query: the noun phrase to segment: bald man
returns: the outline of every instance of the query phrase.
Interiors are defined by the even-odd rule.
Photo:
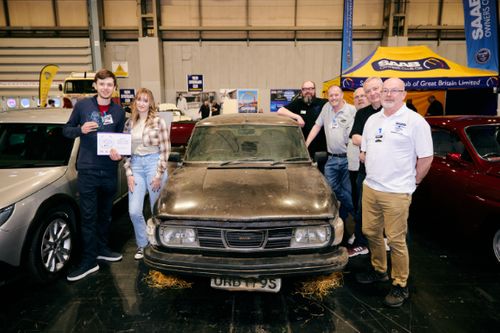
[[[381,95],[381,102],[383,109],[370,117],[366,122],[362,137],[360,158],[366,162],[366,176],[363,186],[362,211],[363,219],[362,232],[367,237],[371,256],[372,270],[355,275],[358,282],[366,284],[390,280],[387,271],[387,257],[384,241],[384,228],[390,246],[392,287],[385,299],[385,304],[391,307],[400,307],[409,296],[407,283],[409,275],[409,256],[406,241],[408,217],[412,194],[430,169],[433,156],[433,147],[430,127],[423,117],[409,109],[404,103],[406,95],[404,82],[397,78],[389,78],[383,84]]]
[[[347,155],[347,146],[349,139],[349,135],[354,120],[355,110],[354,106],[346,103],[343,97],[343,91],[337,86],[331,86],[328,90],[328,103],[324,105],[321,112],[309,134],[306,141],[306,145],[309,146],[316,136],[323,131],[326,135],[328,158],[325,167],[324,174],[330,186],[341,203],[339,215],[345,221],[350,212],[354,217],[354,211],[351,193],[351,186],[349,178]]]

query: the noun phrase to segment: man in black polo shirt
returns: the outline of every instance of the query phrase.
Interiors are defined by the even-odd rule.
[[[363,129],[368,118],[382,109],[381,100],[381,93],[383,85],[383,81],[378,77],[370,77],[364,82],[363,87],[365,94],[371,104],[357,111],[355,117],[353,126],[350,134],[353,144],[361,147]],[[361,160],[357,179],[358,203],[355,215],[355,239],[352,247],[348,248],[349,257],[351,257],[361,254],[367,254],[368,250],[367,246],[368,244],[367,240],[362,233],[362,216],[361,211],[362,185],[366,175],[366,170],[363,162]]]
[[[318,98],[316,96],[315,83],[311,81],[305,81],[302,85],[301,92],[301,96],[297,98],[285,106],[280,108],[277,113],[281,115],[287,116],[295,120],[302,128],[304,138],[307,138],[316,121],[317,118],[321,112],[322,108],[327,101],[326,99]],[[326,152],[326,140],[324,131],[321,131],[311,143],[308,148],[310,155],[313,159],[316,152]],[[323,173],[323,170],[320,166],[320,169]]]

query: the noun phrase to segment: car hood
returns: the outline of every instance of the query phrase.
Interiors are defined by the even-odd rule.
[[[0,188],[0,208],[2,208],[17,202],[36,192],[63,176],[67,168],[65,167],[51,167],[49,168],[12,169],[0,169],[0,178],[2,184]]]
[[[323,176],[314,166],[270,167],[258,167],[212,168],[198,167],[182,167],[173,173],[163,191],[157,206],[157,214],[166,217],[227,220],[250,220],[257,221],[269,218],[278,219],[310,219],[331,217],[336,215],[337,206],[332,198],[331,191]]]

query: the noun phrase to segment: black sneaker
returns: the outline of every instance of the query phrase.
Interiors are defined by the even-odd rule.
[[[97,264],[93,264],[95,265],[82,265],[78,267],[67,275],[67,280],[70,281],[77,281],[86,277],[86,276],[99,270],[99,265]]]
[[[364,284],[371,284],[369,283],[388,281],[389,279],[388,274],[385,272],[380,272],[373,270],[370,271],[356,274],[356,278],[357,282]]]
[[[393,285],[391,288],[390,292],[388,294],[385,298],[384,302],[387,306],[392,307],[399,307],[403,304],[405,300],[409,298],[409,294],[408,287],[402,287],[398,285]]]
[[[102,260],[112,262],[116,262],[122,260],[122,256],[120,253],[112,252],[112,251],[108,249],[104,249],[103,251],[102,249],[97,257],[98,260]]]

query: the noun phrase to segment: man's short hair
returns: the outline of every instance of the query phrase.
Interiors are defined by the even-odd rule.
[[[365,87],[368,82],[373,81],[378,81],[381,87],[383,84],[383,82],[381,78],[379,77],[370,77],[366,79],[363,84],[363,88]]]
[[[105,68],[101,69],[95,74],[94,81],[96,84],[98,79],[103,80],[110,77],[113,79],[114,85],[115,87],[117,84],[117,82],[116,77],[113,72],[112,72],[107,69],[103,69]]]

